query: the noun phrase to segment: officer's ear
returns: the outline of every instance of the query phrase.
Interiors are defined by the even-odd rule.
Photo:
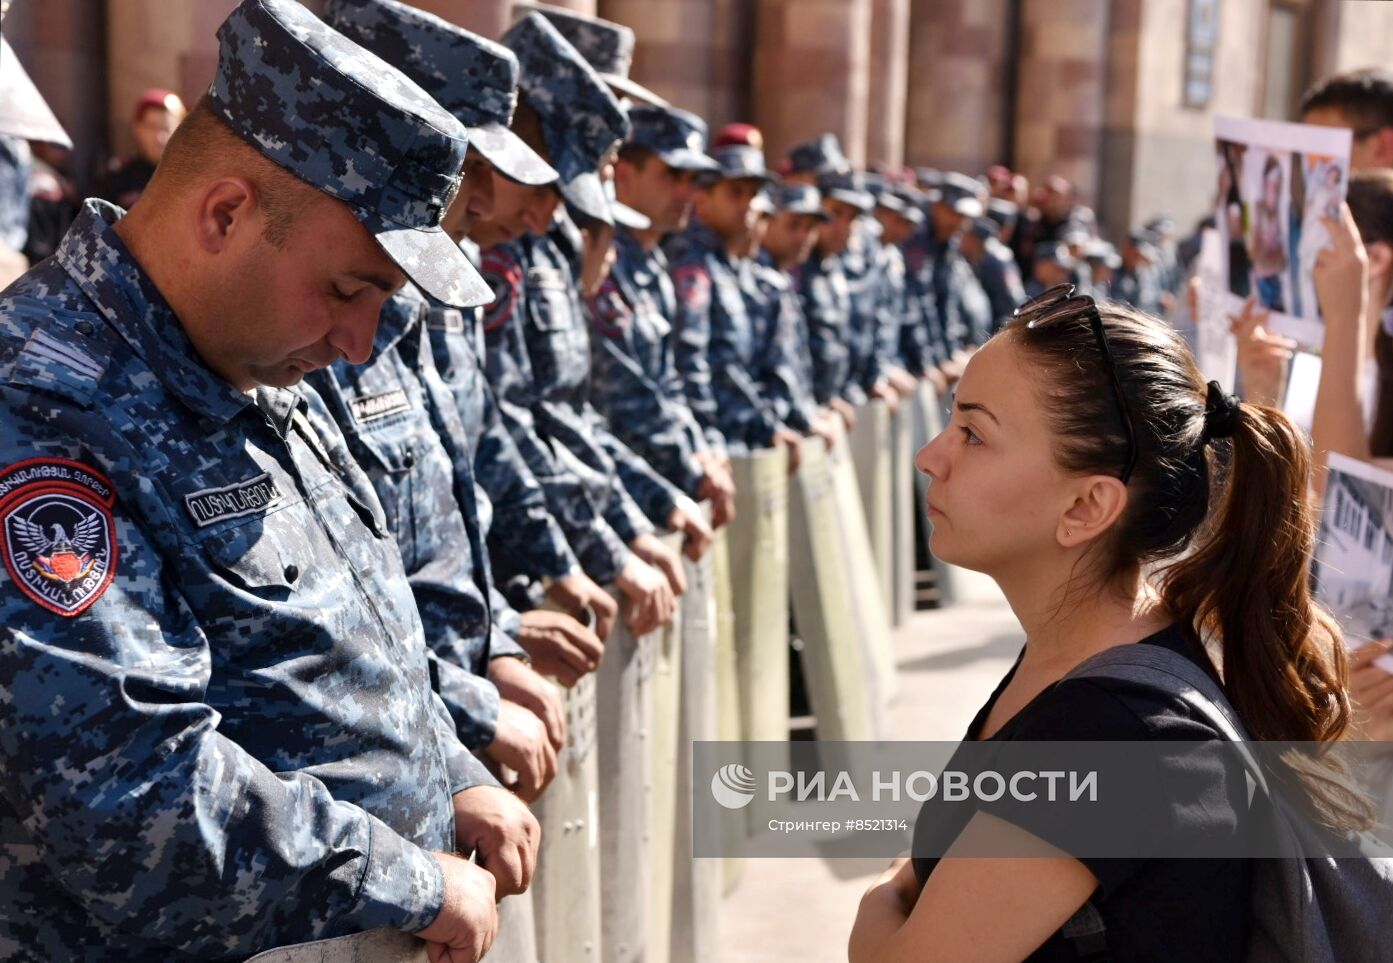
[[[200,247],[208,254],[222,253],[231,244],[249,234],[260,236],[260,226],[254,223],[257,206],[255,189],[249,181],[240,177],[220,177],[206,186],[200,196],[195,212],[195,234]]]

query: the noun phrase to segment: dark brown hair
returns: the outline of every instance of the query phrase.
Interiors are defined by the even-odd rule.
[[[1380,68],[1364,68],[1328,77],[1314,85],[1304,94],[1298,112],[1303,115],[1310,111],[1323,108],[1337,110],[1351,127],[1362,130],[1376,129],[1393,126],[1393,73]]]
[[[1164,607],[1199,638],[1219,643],[1224,689],[1253,739],[1327,743],[1345,736],[1351,720],[1342,637],[1334,620],[1312,597],[1308,573],[1317,527],[1308,489],[1313,459],[1300,430],[1279,410],[1242,403],[1231,438],[1205,440],[1207,385],[1186,345],[1168,324],[1123,305],[1103,301],[1097,304],[1136,435],[1138,457],[1128,488],[1128,506],[1088,563],[1101,588],[1140,569],[1159,572],[1158,585]],[[1056,460],[1065,471],[1120,476],[1128,453],[1124,424],[1088,315],[1082,312],[1036,331],[1014,321],[1003,330],[1044,373],[1038,381],[1057,441]],[[1318,815],[1338,826],[1366,826],[1373,818],[1368,802],[1345,787],[1345,773],[1333,770],[1299,774]]]

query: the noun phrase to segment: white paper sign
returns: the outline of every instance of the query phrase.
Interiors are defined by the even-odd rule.
[[[1338,617],[1351,646],[1356,647],[1377,639],[1393,637],[1393,472],[1334,453],[1329,456],[1329,469],[1313,571],[1317,597]],[[1375,663],[1393,673],[1393,656],[1383,655]]]
[[[1229,313],[1237,314],[1250,294],[1273,313],[1266,326],[1270,332],[1290,337],[1317,352],[1325,335],[1311,273],[1317,256],[1330,242],[1321,215],[1337,216],[1347,188],[1352,132],[1347,129],[1239,118],[1216,117],[1216,222],[1221,238]]]

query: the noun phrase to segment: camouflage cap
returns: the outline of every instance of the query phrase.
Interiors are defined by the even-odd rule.
[[[996,221],[989,217],[980,217],[973,220],[969,227],[969,232],[975,236],[984,239],[1000,237],[1002,226]]]
[[[1001,198],[989,198],[986,207],[986,216],[998,222],[1003,229],[1017,221],[1019,214],[1019,208],[1015,203]]]
[[[419,85],[468,129],[470,146],[478,150],[500,172],[515,181],[531,186],[556,181],[556,171],[509,129],[517,102],[518,62],[514,54],[505,47],[456,26],[440,18],[393,0],[328,0],[324,19],[346,36],[391,63]]]
[[[674,107],[638,104],[631,107],[629,113],[632,129],[628,143],[647,149],[670,167],[680,170],[713,171],[720,169],[718,163],[705,153],[708,128],[704,121],[694,114]]]
[[[457,194],[468,143],[467,131],[420,88],[393,67],[324,24],[294,0],[244,0],[219,28],[219,64],[208,95],[214,113],[272,162],[346,204],[396,264],[429,294],[451,305],[465,307],[489,303],[491,290],[439,223]]]
[[[771,198],[776,208],[797,215],[812,215],[823,221],[831,219],[823,207],[821,193],[816,187],[804,184],[782,184],[772,189]]]
[[[530,12],[511,27],[502,40],[517,56],[521,66],[520,93],[538,116],[551,163],[559,173],[558,188],[567,202],[589,218],[612,224],[612,216],[598,172],[610,152],[629,135],[629,122],[623,107],[589,64],[544,16]]]
[[[753,198],[750,205],[750,209],[760,216],[768,217],[773,215],[777,209],[772,200],[767,190],[760,190]]]
[[[712,180],[731,180],[754,179],[769,183],[775,182],[778,178],[766,167],[763,152],[757,147],[747,144],[730,144],[714,150],[711,155],[719,169],[711,172],[707,176]]]
[[[543,15],[618,94],[651,104],[666,105],[666,100],[629,78],[636,42],[633,30],[622,24],[578,13],[570,9],[543,3],[525,2],[514,4],[513,11],[515,20],[533,12]]]
[[[791,149],[788,156],[789,168],[791,172],[812,173],[820,176],[826,174],[846,172],[850,169],[850,163],[843,151],[837,136],[829,132],[811,140],[797,145]]]
[[[906,185],[898,185],[882,175],[868,174],[866,178],[867,186],[875,198],[875,206],[891,211],[917,225],[924,222],[924,214],[918,203],[917,192],[909,193],[913,190]]]
[[[938,200],[947,205],[958,214],[970,218],[984,217],[985,211],[982,201],[983,187],[978,181],[964,174],[952,171],[943,173],[938,188],[940,195]]]
[[[73,145],[66,132],[4,38],[0,35],[0,134],[27,140],[47,142],[71,149]],[[0,22],[8,11],[10,0],[0,0]]]
[[[818,186],[825,197],[849,204],[866,214],[875,207],[875,197],[867,188],[865,174],[852,170],[841,172],[830,172],[818,176]]]

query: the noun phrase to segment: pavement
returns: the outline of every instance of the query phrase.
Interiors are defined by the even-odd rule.
[[[1024,641],[1022,630],[993,583],[978,576],[955,572],[956,602],[944,608],[916,613],[893,633],[900,691],[889,707],[889,739],[918,741],[959,740],[975,714],[1013,662]],[[723,901],[718,922],[718,963],[845,963],[846,945],[861,895],[887,862],[879,859],[745,859],[740,884]]]

